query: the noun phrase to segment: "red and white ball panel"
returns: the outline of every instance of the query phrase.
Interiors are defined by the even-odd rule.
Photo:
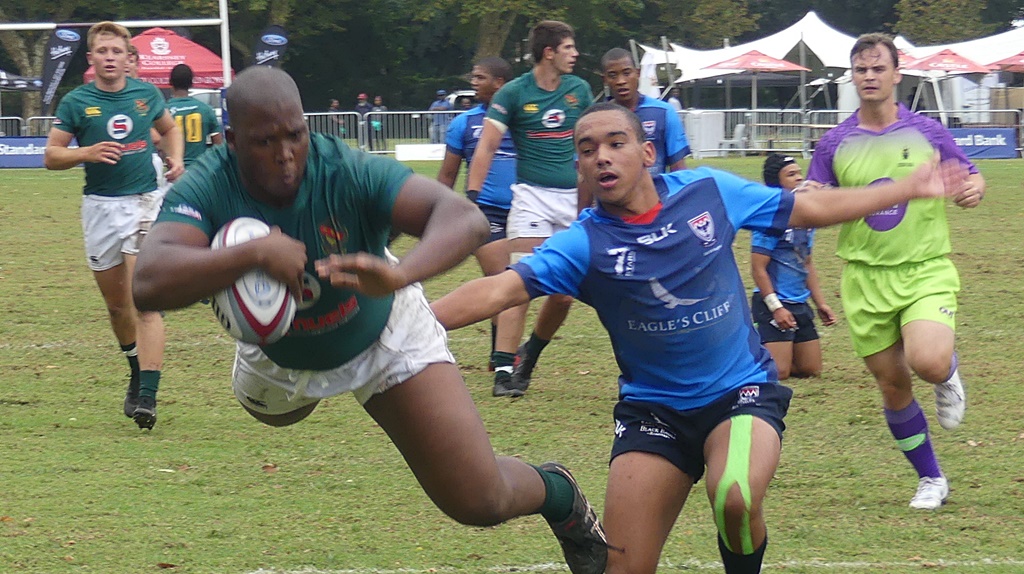
[[[257,268],[245,273],[231,286],[213,296],[211,306],[218,320],[232,337],[245,342],[261,345],[272,343],[283,337],[290,327],[296,311],[295,301],[284,284]],[[253,239],[269,235],[270,227],[258,219],[242,217],[229,221],[215,235],[211,243],[211,249],[220,249],[240,244]]]

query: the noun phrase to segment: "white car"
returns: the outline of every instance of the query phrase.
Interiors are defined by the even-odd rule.
[[[218,122],[221,122],[222,111],[221,100],[221,89],[196,89],[194,88],[189,90],[189,96],[193,97],[198,100],[210,106],[215,112]]]

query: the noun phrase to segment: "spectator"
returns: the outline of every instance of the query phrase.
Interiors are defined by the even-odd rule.
[[[430,139],[430,143],[443,143],[448,124],[451,118],[451,114],[435,113],[431,114]],[[429,106],[428,111],[435,112],[446,111],[451,110],[451,104],[446,100],[447,92],[440,88],[436,93],[436,100]]]
[[[673,107],[677,113],[682,111],[683,108],[681,102],[678,97],[679,95],[679,88],[673,87],[670,91],[667,103]]]
[[[384,116],[377,115],[372,117],[370,121],[369,142],[369,146],[371,151],[375,149],[382,150],[386,150],[387,148],[383,125]],[[389,109],[383,104],[382,95],[376,95],[370,112],[385,112]]]
[[[368,101],[368,97],[366,93],[360,93],[357,97],[357,103],[354,110],[359,114],[359,119],[360,133],[358,137],[360,139],[365,137],[363,127],[365,123],[367,114],[372,111],[372,106]],[[366,142],[360,142],[360,146],[364,146]]]

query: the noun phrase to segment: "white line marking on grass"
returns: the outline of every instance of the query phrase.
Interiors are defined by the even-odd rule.
[[[983,570],[991,567],[1024,566],[1024,560],[1008,559],[984,559],[971,561],[943,560],[928,560],[892,562],[841,561],[837,562],[821,561],[785,561],[765,564],[764,571],[783,570],[790,568],[807,568],[829,570],[839,569],[873,571],[884,568],[917,568],[923,570],[938,568],[978,569]],[[309,567],[296,570],[261,569],[245,574],[439,574],[469,571],[461,568],[441,567],[424,569],[406,568],[388,569],[372,568],[324,570]],[[567,572],[567,567],[559,562],[521,566],[492,567],[481,570],[487,572]],[[663,562],[660,566],[671,569],[721,571],[722,565],[718,562],[685,561],[687,562]]]

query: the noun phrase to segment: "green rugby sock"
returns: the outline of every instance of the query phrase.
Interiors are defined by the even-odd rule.
[[[544,502],[539,512],[547,521],[556,523],[565,520],[572,512],[575,493],[570,482],[560,474],[546,471],[534,466],[533,468],[538,472],[545,485],[545,497]]]
[[[140,387],[139,396],[154,398],[155,400],[161,375],[161,371],[157,370],[143,370],[140,374]]]

